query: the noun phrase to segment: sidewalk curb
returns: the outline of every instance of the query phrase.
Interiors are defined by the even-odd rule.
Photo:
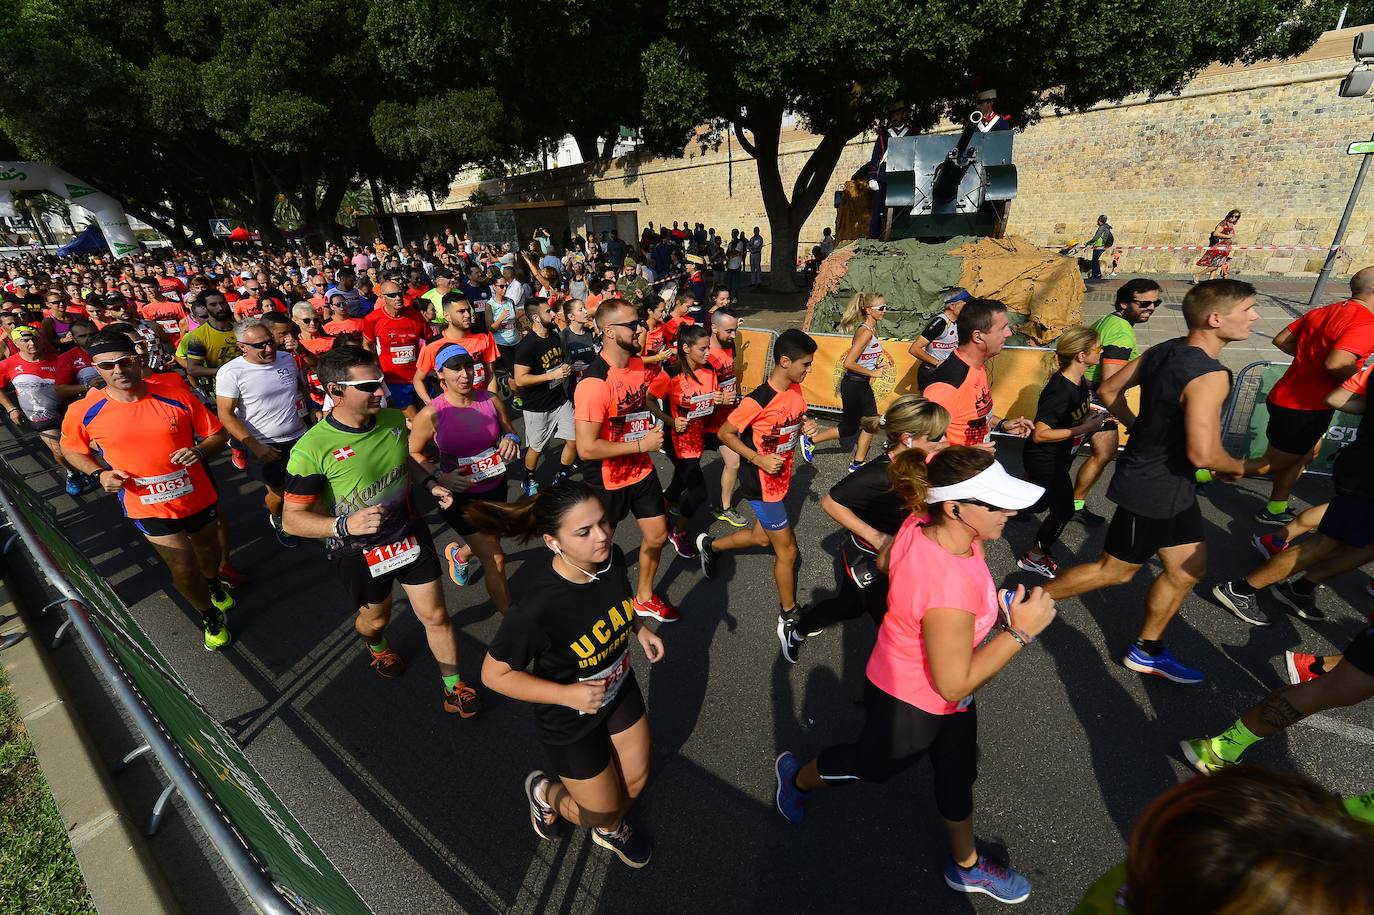
[[[102,760],[56,674],[41,638],[35,638],[22,613],[0,627],[0,636],[23,632],[23,639],[0,654],[0,660],[15,695],[21,717],[30,736],[96,908],[103,915],[178,915],[180,909],[147,845],[141,826],[128,814],[115,787],[108,765]],[[14,603],[0,603],[0,617],[19,613]]]

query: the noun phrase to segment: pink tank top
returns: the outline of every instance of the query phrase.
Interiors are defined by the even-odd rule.
[[[469,407],[454,407],[443,394],[432,400],[435,411],[435,441],[440,453],[440,467],[445,472],[456,472],[474,479],[474,484],[465,493],[488,492],[505,484],[505,466],[497,452],[501,431],[490,392],[475,389],[472,393],[473,405]]]

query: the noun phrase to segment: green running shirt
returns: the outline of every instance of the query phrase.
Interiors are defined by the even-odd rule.
[[[1101,317],[1092,327],[1098,333],[1102,350],[1101,358],[1128,362],[1141,355],[1137,344],[1134,326],[1115,312]],[[1084,377],[1089,381],[1095,384],[1101,381],[1101,373],[1100,364],[1088,367]]]

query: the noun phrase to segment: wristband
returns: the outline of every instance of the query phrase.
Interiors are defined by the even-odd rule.
[[[1004,432],[1006,420],[1007,419],[1003,418],[994,426],[994,431],[999,432]]]
[[[1008,624],[1004,624],[1000,627],[1006,632],[1023,648],[1034,642],[1036,638],[1020,631]]]
[[[335,533],[336,539],[345,540],[349,536],[347,528],[348,515],[341,515],[336,518]]]
[[[522,444],[521,436],[513,432],[504,434],[502,438],[512,440],[517,446]]]

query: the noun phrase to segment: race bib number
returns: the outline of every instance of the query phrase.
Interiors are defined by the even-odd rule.
[[[187,469],[181,469],[168,474],[151,477],[137,477],[133,480],[139,491],[139,500],[141,504],[150,505],[164,503],[191,493],[195,490]]]
[[[604,708],[614,700],[625,681],[626,676],[630,669],[630,654],[628,650],[623,652],[618,660],[609,667],[590,677],[579,678],[579,682],[586,682],[605,681],[606,687],[600,707]],[[588,714],[583,711],[578,714]]]
[[[726,402],[730,402],[734,397],[737,389],[737,380],[733,377],[727,380],[723,380],[719,382],[719,388],[723,395]]]
[[[473,381],[472,383],[474,388],[480,388],[485,387],[487,381],[485,363],[478,361],[474,361],[473,366]]]
[[[774,450],[775,454],[784,454],[792,451],[795,447],[797,440],[797,436],[801,426],[800,422],[779,429],[777,435],[777,444]]]
[[[696,395],[690,398],[690,408],[686,415],[689,420],[700,418],[712,415],[715,408],[714,395],[710,393]]]
[[[402,567],[416,560],[421,553],[416,535],[410,535],[397,542],[369,549],[364,554],[371,577],[376,578]]]
[[[157,321],[160,326],[167,334],[172,335],[179,333],[179,322],[175,319],[161,319]]]
[[[460,457],[458,460],[457,473],[475,483],[490,479],[505,472],[505,465],[496,448],[492,448],[478,455],[466,457]]]
[[[643,439],[653,427],[654,423],[653,416],[647,411],[639,411],[632,413],[626,414],[620,418],[622,423],[622,434],[620,440],[624,442],[634,442]]]
[[[416,345],[410,345],[408,346],[399,346],[390,348],[392,364],[414,363],[416,360]]]

